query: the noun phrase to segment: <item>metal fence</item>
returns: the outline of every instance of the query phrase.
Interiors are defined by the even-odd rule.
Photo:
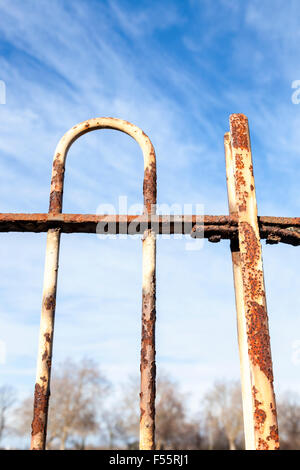
[[[236,302],[245,437],[246,449],[274,450],[279,448],[279,442],[267,311],[260,238],[271,244],[282,242],[296,246],[300,244],[300,218],[268,217],[258,217],[248,123],[247,118],[241,114],[232,114],[230,118],[230,132],[225,134],[224,139],[229,210],[229,215],[215,216],[205,215],[200,224],[196,215],[166,216],[156,215],[156,157],[152,143],[142,130],[128,122],[112,118],[97,118],[86,121],[75,126],[62,137],[55,151],[53,160],[49,212],[45,214],[0,213],[0,232],[47,232],[47,238],[43,293],[36,380],[34,398],[31,450],[45,450],[46,440],[55,311],[60,240],[61,233],[127,233],[134,227],[135,233],[143,233],[143,272],[142,311],[140,417],[140,449],[155,450],[155,379],[156,375],[155,354],[156,288],[156,236],[160,234],[186,233],[188,229],[193,237],[205,237],[211,242],[218,242],[222,239],[230,239]],[[144,159],[144,179],[143,183],[144,211],[142,215],[115,215],[62,214],[62,207],[65,164],[68,151],[74,141],[84,134],[99,129],[115,129],[126,133],[135,139],[141,147]]]

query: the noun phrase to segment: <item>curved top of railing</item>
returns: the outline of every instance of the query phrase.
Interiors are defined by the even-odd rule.
[[[144,205],[144,209],[148,214],[155,213],[156,197],[156,158],[154,148],[148,136],[138,127],[124,120],[108,117],[100,117],[87,120],[76,125],[72,128],[62,137],[57,146],[54,155],[53,161],[49,209],[49,213],[54,214],[58,214],[62,212],[63,193],[64,179],[65,163],[68,152],[72,144],[81,136],[89,132],[100,129],[112,129],[121,131],[131,136],[140,146],[143,153],[144,161],[144,180],[143,185]]]

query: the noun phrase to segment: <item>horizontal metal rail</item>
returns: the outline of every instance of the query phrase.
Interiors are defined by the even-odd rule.
[[[17,213],[0,213],[0,232],[46,232],[52,228],[59,228],[62,233],[86,233],[119,234],[127,233],[132,234],[142,233],[150,227],[158,234],[190,234],[194,237],[200,236],[203,230],[203,236],[213,242],[223,239],[238,238],[238,221],[236,216],[216,215],[154,215],[150,216],[140,215],[103,215],[81,214],[62,214],[52,215],[48,213],[25,214]],[[266,239],[269,244],[280,242],[296,246],[300,245],[300,218],[260,216],[258,222],[261,239]]]

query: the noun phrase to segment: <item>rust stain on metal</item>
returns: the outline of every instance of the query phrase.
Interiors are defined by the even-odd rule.
[[[267,314],[265,306],[252,299],[265,298],[265,294],[263,286],[263,271],[257,267],[261,254],[260,244],[251,225],[247,222],[240,222],[241,229],[243,249],[241,253],[241,259],[243,262],[242,274],[244,281],[246,309],[247,329],[249,353],[251,359],[254,365],[258,365],[270,381],[273,381],[272,368],[272,362],[270,348],[270,340],[269,336]]]
[[[151,229],[144,232],[143,240],[143,285],[142,308],[142,323],[141,346],[141,360],[140,364],[141,378],[140,411],[141,409],[140,432],[140,449],[155,450],[155,399],[156,389],[155,338],[156,306],[156,277],[155,273],[156,259],[156,235]]]
[[[147,212],[150,213],[152,212],[151,207],[152,206],[156,204],[157,191],[156,186],[156,167],[155,162],[152,162],[149,167],[146,168],[144,174],[143,192],[144,196],[144,204],[147,209]]]
[[[266,440],[270,441],[273,440],[275,442],[276,446],[276,450],[280,449],[279,448],[279,442],[278,427],[276,425],[272,425],[271,427],[270,425],[269,431],[270,433]]]
[[[221,241],[221,235],[217,234],[215,235],[210,235],[212,236],[208,237],[208,241],[212,243],[217,243]]]
[[[46,389],[45,386],[41,386],[37,383],[35,386],[34,399],[34,418],[32,422],[32,437],[39,433],[43,432],[45,424],[45,417],[47,414],[49,397],[49,393]]]
[[[57,213],[61,212],[62,208],[62,192],[53,190],[54,191],[51,191],[50,195],[49,212],[53,213]]]
[[[261,431],[263,427],[266,420],[267,416],[266,412],[259,406],[263,404],[256,397],[256,396],[258,392],[255,386],[253,386],[253,393],[255,412],[254,410],[255,429],[259,431]]]
[[[251,225],[247,222],[240,222],[241,232],[243,235],[243,239],[242,243],[245,248],[244,258],[248,268],[255,267],[260,258],[260,245],[258,241],[254,231]]]
[[[142,421],[145,411],[145,410],[141,408],[140,411],[140,423]],[[141,394],[140,395],[141,397]]]
[[[46,309],[47,310],[51,310],[55,309],[56,301],[55,297],[52,295],[48,296],[47,296],[44,301],[44,305]]]
[[[49,208],[49,212],[54,213],[58,213],[62,212],[62,193],[64,177],[65,168],[64,167],[64,161],[62,157],[60,152],[57,152],[54,158],[52,168],[51,188]]]
[[[51,181],[51,185],[54,186],[59,185],[59,187],[62,183],[64,172],[65,171],[63,163],[59,160],[60,154],[58,153],[53,163],[53,169]]]
[[[255,411],[255,416],[256,428],[259,429],[262,427],[266,419],[266,415],[267,416],[264,410],[262,409],[257,408]]]
[[[44,335],[46,342],[50,343],[51,341],[50,334],[49,333],[45,333]],[[54,307],[55,305],[55,298],[54,300]]]
[[[146,347],[150,345],[151,347],[154,343],[154,327],[156,318],[156,314],[155,305],[152,292],[147,294],[143,293],[143,297],[142,320],[142,343],[144,355],[146,356]]]
[[[264,439],[260,438],[258,440],[258,446],[257,450],[269,450],[269,446],[267,442]]]
[[[152,426],[152,431],[154,435],[155,423],[154,424],[155,413],[155,402],[156,386],[155,382],[156,378],[155,349],[155,322],[156,318],[155,299],[155,276],[152,277],[152,288],[150,293],[143,293],[142,322],[141,355],[141,362],[140,366],[141,372],[141,391],[140,398],[141,402],[140,409],[141,413],[140,418],[141,424],[145,418],[147,423],[146,426]],[[154,449],[154,438],[153,441],[150,445],[152,450]]]
[[[276,235],[276,231],[275,233],[271,233],[267,235],[266,244],[278,244],[281,240],[281,236],[277,234]]]
[[[246,150],[250,150],[250,147],[248,137],[248,120],[246,116],[242,114],[235,114],[230,116],[230,123],[232,139],[232,143],[233,147]]]
[[[245,167],[244,166],[242,155],[237,153],[236,156],[236,168],[240,170],[241,170]]]
[[[272,414],[276,416],[276,409],[274,407],[272,402],[270,402],[270,407]]]

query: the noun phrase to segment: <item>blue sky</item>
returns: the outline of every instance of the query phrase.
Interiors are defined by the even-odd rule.
[[[156,149],[158,176],[158,203],[203,204],[205,214],[228,214],[223,141],[230,113],[242,112],[249,117],[259,215],[299,216],[300,106],[292,103],[292,81],[300,79],[300,62],[298,57],[300,4],[295,0],[236,1],[230,0],[143,1],[109,0],[0,1],[0,79],[6,83],[6,105],[0,105],[0,212],[46,212],[48,208],[52,156],[59,138],[76,123],[92,117],[111,116],[128,120],[142,128],[150,137]],[[213,246],[206,241],[201,251],[186,251],[185,240],[158,240],[157,290],[157,369],[168,371],[191,396],[191,405],[195,410],[205,389],[217,378],[238,378],[239,370],[231,260],[228,241]],[[86,356],[94,358],[114,384],[119,384],[138,370],[140,341],[141,283],[141,240],[100,240],[91,235],[75,234],[62,237],[56,318],[53,368],[66,357],[80,358]],[[1,382],[16,386],[20,398],[32,391],[34,386],[46,234],[1,234],[0,254],[1,340],[6,344],[6,361],[1,365]],[[84,136],[73,145],[67,161],[64,198],[64,212],[95,213],[99,204],[110,203],[117,206],[119,196],[128,195],[128,205],[142,201],[143,161],[137,145],[125,135],[111,131],[101,131]],[[300,343],[298,249],[290,246],[263,246],[263,251],[276,389],[277,395],[289,388],[300,392]]]

